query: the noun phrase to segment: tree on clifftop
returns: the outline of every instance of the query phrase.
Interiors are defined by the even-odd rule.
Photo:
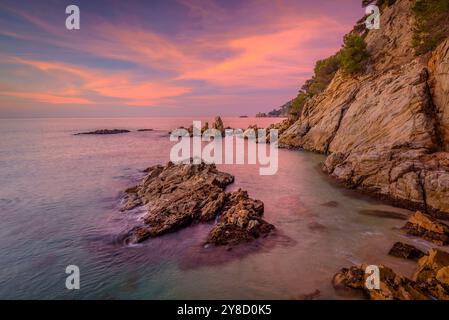
[[[345,36],[344,42],[344,46],[339,55],[340,59],[340,65],[343,70],[351,74],[361,72],[364,68],[369,57],[369,54],[367,50],[367,45],[365,41],[362,37],[355,34],[349,34]]]

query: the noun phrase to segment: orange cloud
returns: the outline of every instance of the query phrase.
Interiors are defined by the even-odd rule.
[[[34,101],[51,104],[91,104],[92,102],[87,99],[79,97],[64,96],[47,93],[31,92],[6,91],[5,91],[0,91],[0,96],[8,97],[12,97],[22,99]]]
[[[43,72],[56,75],[60,78],[63,77],[67,86],[64,91],[58,94],[46,93],[39,94],[31,92],[4,92],[4,95],[12,96],[50,103],[77,103],[82,104],[91,103],[95,102],[85,97],[90,92],[97,94],[101,97],[116,98],[121,103],[128,105],[143,105],[148,106],[156,104],[166,98],[175,97],[190,92],[190,88],[162,82],[156,82],[133,80],[132,75],[125,72],[118,72],[114,73],[95,70],[63,63],[25,59],[16,57],[8,59],[18,64],[29,66]],[[74,84],[72,84],[74,78],[83,82],[74,89]],[[64,98],[64,94],[78,95]]]
[[[37,93],[33,83],[27,82],[29,93],[6,79],[6,89],[0,89],[0,95],[55,104],[93,104],[112,103],[128,105],[151,106],[172,104],[183,105],[187,99],[194,106],[196,101],[208,101],[212,104],[227,104],[226,99],[231,96],[236,101],[240,98],[255,101],[263,90],[279,89],[287,97],[279,97],[279,103],[291,98],[311,71],[315,60],[334,53],[337,48],[317,42],[330,34],[343,33],[349,30],[350,24],[345,25],[326,16],[308,14],[281,1],[249,0],[241,4],[234,17],[222,6],[210,0],[178,0],[188,11],[188,16],[194,20],[193,27],[181,24],[179,31],[166,35],[144,27],[125,16],[113,23],[95,15],[95,24],[83,25],[80,32],[69,32],[59,25],[18,9],[7,9],[36,28],[26,31],[22,28],[13,31],[0,27],[0,33],[9,37],[70,50],[76,55],[120,61],[130,63],[132,68],[107,70],[82,66],[82,60],[72,64],[51,60],[36,59],[32,52],[28,57],[32,58],[12,57],[7,61],[8,65],[19,65],[37,77],[43,73],[51,78],[41,93]],[[244,90],[254,95],[249,98],[243,94]],[[119,21],[131,21],[127,25]]]

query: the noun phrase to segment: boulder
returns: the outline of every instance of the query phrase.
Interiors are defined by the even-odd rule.
[[[274,228],[273,224],[268,223],[262,219],[264,210],[264,206],[262,201],[249,198],[247,192],[240,189],[238,191],[227,194],[224,206],[218,222],[210,232],[206,242],[217,245],[233,245],[244,242],[264,236],[271,232]]]
[[[401,258],[413,260],[418,260],[425,255],[422,251],[418,249],[411,245],[400,242],[396,242],[390,250],[388,254],[394,256]]]
[[[214,121],[212,125],[212,129],[215,129],[219,131],[224,135],[225,130],[223,122],[220,116],[216,116]]]
[[[412,278],[415,282],[419,283],[421,290],[434,299],[449,300],[449,253],[436,249],[431,249],[426,256],[422,257],[418,262],[418,267]]]

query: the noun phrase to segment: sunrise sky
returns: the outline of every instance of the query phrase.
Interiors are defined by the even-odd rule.
[[[291,0],[224,0],[128,1],[9,1],[1,0],[0,5],[0,118],[11,117],[157,116],[232,115],[253,115],[260,111],[269,111],[294,97],[301,84],[311,75],[315,61],[334,53],[341,46],[342,38],[364,14],[360,0]],[[71,4],[79,5],[81,13],[81,30],[68,31],[65,27],[65,7]]]

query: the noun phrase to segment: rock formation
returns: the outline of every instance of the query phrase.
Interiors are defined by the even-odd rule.
[[[419,287],[416,282],[404,277],[398,275],[390,268],[383,266],[379,266],[380,276],[380,289],[368,289],[366,282],[368,276],[365,272],[367,265],[360,265],[341,269],[334,277],[332,281],[334,288],[338,291],[344,291],[348,292],[353,291],[362,293],[367,298],[371,300],[426,300],[430,299]]]
[[[370,30],[365,38],[370,56],[366,72],[356,75],[347,74],[339,70],[326,89],[306,102],[299,119],[283,132],[280,138],[280,146],[299,148],[328,154],[323,170],[349,187],[390,199],[401,205],[437,214],[449,213],[449,38],[440,44],[433,52],[422,56],[415,56],[412,41],[413,14],[411,8],[413,1],[399,0],[393,4],[382,8],[382,27],[378,30]]]
[[[411,216],[403,228],[409,235],[417,236],[429,241],[433,242],[439,245],[445,245],[449,244],[449,226],[429,216],[418,211]]]
[[[383,266],[379,266],[380,276],[380,285],[379,289],[369,289],[366,285],[366,281],[369,274],[365,274],[366,265],[355,266],[341,269],[334,277],[332,281],[334,288],[338,291],[349,292],[353,291],[363,293],[368,299],[375,300],[428,300],[432,299],[445,300],[449,300],[449,253],[435,249],[430,249],[428,254],[422,257],[418,262],[417,270],[411,279],[398,275],[390,268]]]
[[[100,129],[102,130],[98,130],[87,132],[83,132],[75,134],[76,135],[107,135],[116,134],[127,133],[131,132],[129,130],[119,129]]]
[[[219,131],[224,138],[225,134],[225,130],[227,129],[231,129],[232,128],[228,127],[225,128],[222,120],[220,116],[216,116],[213,123],[211,127],[209,127],[209,123],[207,122],[206,121],[201,129],[201,134],[203,134],[206,130],[210,129],[214,129]],[[193,125],[192,125],[187,128],[181,126],[178,129],[188,130],[187,131],[190,137],[193,137]],[[173,132],[169,132],[170,134]]]
[[[418,260],[425,255],[422,251],[418,249],[411,245],[400,242],[396,242],[390,250],[388,254],[394,256],[401,258],[413,260]]]
[[[232,245],[268,234],[274,227],[262,219],[264,209],[262,201],[249,198],[247,192],[240,190],[233,193],[227,193],[223,190],[234,181],[234,176],[217,170],[214,164],[174,164],[170,162],[165,166],[157,165],[144,170],[148,174],[139,185],[126,190],[126,202],[123,209],[124,211],[132,209],[138,206],[145,205],[148,210],[143,219],[143,224],[131,230],[131,242],[141,242],[151,237],[156,237],[179,229],[194,223],[212,221],[219,215],[219,222],[212,229],[207,239],[207,243],[222,245],[228,244]]]
[[[218,223],[212,229],[208,236],[207,243],[212,243],[217,245],[236,244],[243,241],[247,241],[268,234],[275,227],[262,219],[264,209],[264,205],[262,201],[249,198],[247,192],[240,189],[238,191],[226,194],[226,197]]]

